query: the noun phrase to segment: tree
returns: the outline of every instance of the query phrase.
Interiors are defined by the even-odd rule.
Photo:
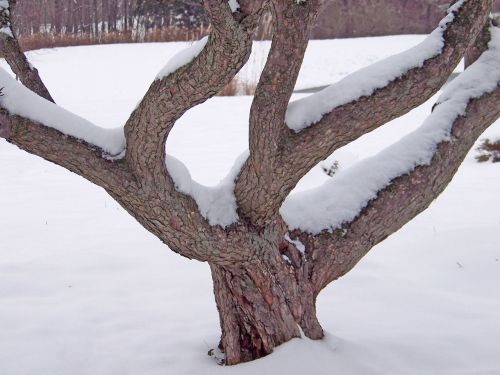
[[[316,317],[315,302],[320,290],[352,269],[368,251],[428,207],[445,188],[476,139],[500,115],[500,31],[488,21],[492,0],[462,0],[455,2],[436,30],[420,45],[352,75],[329,88],[300,101],[289,103],[314,22],[324,2],[319,0],[240,0],[237,10],[233,1],[207,0],[203,3],[212,26],[210,36],[175,58],[161,72],[122,129],[106,131],[56,106],[39,76],[21,52],[11,27],[8,3],[4,0],[1,8],[2,43],[4,56],[25,87],[0,71],[2,94],[0,101],[0,136],[24,150],[57,164],[102,187],[144,227],[180,255],[210,264],[222,332],[220,347],[230,365],[267,355],[277,346],[303,333],[311,339],[321,339],[324,333]],[[249,119],[251,152],[238,162],[228,179],[217,189],[207,189],[191,181],[182,163],[166,155],[165,142],[177,119],[187,110],[213,96],[227,85],[247,60],[250,53],[253,33],[266,6],[272,11],[274,32],[271,49],[254,98]],[[385,151],[314,191],[288,197],[290,192],[305,173],[337,149],[423,103],[439,90],[467,50],[473,48],[468,69],[447,87],[421,128]]]

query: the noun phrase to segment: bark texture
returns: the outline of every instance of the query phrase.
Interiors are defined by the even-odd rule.
[[[316,298],[323,288],[346,273],[375,245],[396,231],[428,206],[445,188],[476,139],[500,114],[500,82],[496,82],[496,89],[469,100],[465,113],[453,121],[451,138],[438,144],[430,165],[420,166],[395,178],[372,199],[353,220],[332,232],[324,231],[316,235],[298,230],[290,231],[279,214],[280,206],[302,176],[319,161],[341,146],[401,115],[428,99],[442,86],[458,61],[469,51],[471,61],[475,60],[487,49],[491,27],[486,25],[492,0],[466,0],[444,32],[444,47],[440,53],[368,95],[334,109],[314,125],[295,134],[285,125],[285,114],[315,20],[326,2],[318,0],[300,2],[289,0],[239,0],[240,9],[233,14],[226,0],[205,0],[203,4],[211,21],[211,33],[206,47],[194,60],[165,77],[155,80],[139,105],[125,125],[127,147],[124,159],[112,160],[98,147],[12,113],[2,106],[2,95],[9,93],[0,92],[0,136],[24,150],[55,163],[102,187],[145,228],[156,236],[172,250],[185,257],[210,263],[222,334],[220,346],[228,366],[251,360],[270,354],[275,347],[303,334],[312,339],[322,339],[323,331],[316,315]],[[270,53],[256,92],[249,119],[250,135],[250,155],[235,182],[235,197],[238,207],[239,221],[225,228],[211,224],[200,212],[194,198],[178,191],[165,165],[165,142],[177,119],[190,108],[212,97],[231,80],[248,58],[251,48],[251,37],[265,8],[270,9],[273,19],[273,40]],[[2,47],[9,63],[24,85],[48,100],[53,101],[40,76],[21,53],[15,35],[2,38]],[[4,9],[0,17],[1,26],[11,26],[10,13]]]

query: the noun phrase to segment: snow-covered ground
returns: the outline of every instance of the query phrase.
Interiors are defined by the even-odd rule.
[[[371,252],[353,271],[320,294],[317,311],[328,336],[321,342],[296,339],[262,360],[232,368],[220,368],[205,354],[218,343],[219,329],[209,270],[205,264],[188,261],[171,252],[123,211],[105,192],[69,172],[23,152],[0,139],[0,335],[0,375],[218,374],[247,374],[276,372],[326,374],[500,374],[500,211],[499,164],[477,164],[471,152],[446,192],[424,213]],[[110,128],[121,125],[170,56],[187,46],[183,43],[78,47],[30,52],[30,60],[37,66],[58,103],[101,126]],[[247,147],[247,119],[251,97],[216,98],[188,112],[177,124],[167,144],[168,152],[185,163],[196,181],[213,185],[226,175],[237,156]],[[421,35],[311,42],[297,88],[307,88],[335,82],[348,73],[422,41]],[[329,160],[338,160],[344,169],[363,158],[372,155],[420,125],[432,107],[432,100],[404,117],[336,152]],[[264,62],[267,43],[258,43],[242,78],[253,79]],[[297,191],[317,185],[328,178],[318,167],[303,179]],[[499,121],[484,136],[500,136]]]

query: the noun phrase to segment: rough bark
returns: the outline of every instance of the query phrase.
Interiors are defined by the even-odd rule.
[[[271,11],[273,18],[273,36],[272,43],[268,58],[257,87],[250,114],[250,157],[243,169],[240,177],[236,186],[236,194],[238,198],[238,206],[243,217],[248,217],[259,225],[266,223],[258,219],[262,217],[269,218],[269,212],[265,201],[275,199],[262,191],[272,192],[266,188],[272,186],[275,176],[270,171],[278,170],[282,164],[281,155],[282,147],[281,140],[286,137],[289,131],[283,121],[290,98],[293,92],[309,39],[310,34],[323,1],[309,1],[300,6],[293,2],[280,0],[271,0]],[[259,188],[246,182],[258,182]]]
[[[253,265],[247,269],[240,267],[225,268],[215,265],[211,267],[214,284],[214,292],[219,313],[222,332],[221,347],[225,355],[226,364],[231,365],[262,357],[272,352],[273,348],[300,335],[296,322],[287,304],[286,297],[278,284],[272,281],[272,276],[264,269]]]
[[[240,220],[226,228],[211,225],[200,212],[193,198],[177,190],[165,166],[165,142],[176,120],[188,109],[214,95],[231,80],[249,56],[252,35],[267,1],[240,0],[241,9],[233,14],[225,0],[205,0],[204,4],[212,23],[212,32],[206,48],[190,63],[154,83],[125,126],[127,142],[126,158],[112,161],[97,147],[25,118],[13,115],[3,108],[0,94],[0,136],[24,150],[60,165],[102,187],[144,227],[180,255],[210,264],[222,332],[221,344],[226,364],[235,364],[267,355],[277,346],[303,333],[314,340],[324,336],[316,315],[316,298],[324,287],[347,272],[376,244],[393,233],[427,207],[446,187],[475,139],[500,115],[500,88],[469,101],[464,115],[454,121],[451,140],[439,144],[430,165],[417,167],[409,173],[395,178],[352,221],[333,233],[325,232],[313,235],[296,230],[291,233],[277,212],[281,203],[305,172],[332,151],[420,104],[436,91],[474,40],[474,60],[486,49],[490,34],[483,28],[491,1],[468,0],[447,29],[442,53],[370,95],[336,108],[311,128],[294,135],[284,124],[286,110],[307,44],[311,25],[322,5],[321,1],[270,0],[275,30],[270,55],[257,90],[250,117],[250,156],[236,182],[235,197],[239,206]],[[3,47],[10,57],[7,61],[25,85],[48,100],[52,100],[39,75],[29,66],[14,36],[4,40]],[[11,23],[3,11],[1,21]]]
[[[490,39],[490,30],[491,25],[495,26],[498,27],[499,25],[498,21],[494,19],[491,19],[491,24],[488,22],[486,22],[483,28],[467,51],[464,57],[464,67],[466,68],[475,62],[485,50],[487,50]]]
[[[285,241],[281,235],[282,242],[277,246],[266,248],[259,255],[248,262],[229,266],[222,266],[211,264],[212,276],[214,283],[214,292],[219,313],[222,334],[220,346],[225,355],[225,363],[231,365],[262,357],[272,352],[275,347],[296,337],[300,337],[299,327],[306,336],[312,339],[319,339],[323,337],[323,331],[316,317],[316,293],[311,282],[309,265],[294,246]]]

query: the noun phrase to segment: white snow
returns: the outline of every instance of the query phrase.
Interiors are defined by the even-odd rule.
[[[145,230],[114,201],[103,190],[54,165],[26,153],[0,139],[0,363],[1,375],[47,375],[75,373],[82,375],[232,374],[237,375],[279,373],[329,375],[333,373],[353,375],[500,374],[500,251],[498,237],[500,207],[497,164],[477,164],[472,151],[447,189],[431,207],[371,252],[350,273],[321,292],[317,307],[319,318],[327,333],[325,341],[295,340],[261,360],[235,367],[221,368],[206,353],[217,346],[220,330],[208,265],[189,261],[166,249],[165,245]],[[58,103],[93,122],[111,127],[122,125],[167,58],[186,46],[187,42],[162,44],[91,46],[29,52],[29,57],[46,81]],[[167,144],[168,153],[183,162],[197,182],[212,186],[225,176],[240,152],[248,147],[248,119],[251,97],[217,97],[186,113],[172,131]],[[310,42],[299,87],[331,83],[354,69],[421,41],[421,35]],[[341,171],[373,154],[419,126],[430,110],[434,100],[339,150],[328,159],[340,161]],[[333,179],[325,175],[318,165],[296,188],[301,191]],[[500,135],[499,121],[482,136],[492,139]],[[345,47],[345,53],[338,55],[339,46]]]
[[[444,45],[443,33],[454,18],[454,14],[462,5],[465,0],[461,0],[449,8],[447,16],[441,21],[439,25],[424,41],[402,53],[392,56],[351,74],[339,82],[328,87],[317,93],[290,103],[286,115],[286,123],[288,127],[296,132],[308,127],[319,121],[325,114],[330,112],[335,108],[355,100],[363,96],[371,95],[375,90],[383,87],[403,75],[411,69],[423,66],[425,61],[440,54]]]
[[[27,118],[51,128],[58,130],[63,133],[87,142],[100,148],[111,155],[116,155],[122,153],[125,148],[125,140],[123,128],[108,129],[99,127],[86,120],[43,98],[34,93],[18,82],[2,68],[0,68],[0,87],[3,87],[3,95],[0,99],[0,106],[6,109],[9,113]]]
[[[282,259],[289,264],[293,264],[292,263],[290,259],[287,255],[283,254],[282,255]]]
[[[181,67],[188,64],[192,61],[199,55],[206,45],[209,37],[206,36],[204,37],[187,48],[181,51],[170,59],[168,62],[157,75],[156,79],[160,80],[166,77]]]
[[[291,239],[289,235],[289,233],[287,233],[284,238],[285,238],[285,240],[291,244],[293,244],[298,251],[302,254],[304,254],[306,250],[305,245],[298,239]]]
[[[0,0],[0,8],[7,9],[9,8],[9,4],[8,0]]]
[[[233,13],[237,11],[240,7],[240,6],[237,0],[228,0],[230,8]]]
[[[5,27],[0,28],[0,33],[8,35],[9,37],[13,37],[13,34],[11,28],[7,26],[3,26]]]
[[[410,172],[417,166],[429,164],[439,143],[448,139],[454,120],[464,113],[470,98],[476,98],[495,89],[500,81],[500,31],[496,28],[492,28],[492,38],[488,50],[478,60],[447,86],[438,100],[439,104],[420,128],[378,154],[342,172],[337,173],[330,181],[315,189],[292,195],[284,202],[280,212],[290,229],[300,229],[316,234],[324,230],[333,230],[354,219],[367,204],[371,200],[395,178]]]
[[[181,161],[170,155],[166,155],[166,163],[167,169],[174,183],[177,190],[190,196],[195,200],[198,206],[200,213],[208,220],[211,225],[218,225],[225,227],[238,221],[236,199],[234,193],[235,180],[248,157],[249,153],[247,149],[236,160],[228,175],[215,186],[206,186],[198,183],[192,179],[188,169]]]

